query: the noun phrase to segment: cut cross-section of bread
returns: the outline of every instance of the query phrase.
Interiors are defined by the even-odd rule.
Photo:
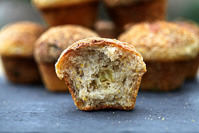
[[[56,72],[58,77],[65,80],[70,92],[77,107],[82,110],[95,110],[108,108],[111,109],[130,110],[134,108],[137,95],[142,76],[146,71],[146,67],[142,57],[135,49],[133,46],[130,46],[123,42],[111,39],[97,38],[89,38],[87,39],[81,40],[75,43],[70,47],[65,50],[61,55],[56,65]]]

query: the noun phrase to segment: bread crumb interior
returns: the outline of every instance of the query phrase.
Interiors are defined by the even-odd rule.
[[[74,52],[72,52],[70,56],[66,62],[66,68],[64,68],[62,73],[67,75],[70,79],[70,83],[75,90],[75,95],[77,100],[82,102],[83,106],[86,107],[94,106],[94,107],[106,105],[107,106],[111,106],[115,105],[122,106],[132,106],[134,98],[133,97],[134,93],[137,93],[137,84],[140,77],[143,73],[143,67],[138,65],[143,65],[141,57],[135,55],[118,47],[103,45],[105,46],[93,46],[80,48]]]

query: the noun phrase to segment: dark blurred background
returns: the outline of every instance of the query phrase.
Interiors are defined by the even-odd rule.
[[[40,16],[38,11],[32,5],[30,0],[0,0],[0,28],[8,23],[23,20],[28,20],[37,22],[41,23],[45,23],[44,22]],[[176,18],[185,18],[190,19],[198,23],[199,23],[199,0],[168,0],[168,7],[167,16],[168,20],[172,20]],[[109,19],[101,3],[100,8],[100,18],[105,19]]]

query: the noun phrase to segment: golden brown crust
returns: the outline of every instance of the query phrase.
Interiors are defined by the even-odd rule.
[[[5,26],[0,33],[0,46],[1,44],[0,51],[1,55],[8,56],[13,56],[28,57],[32,57],[33,55],[33,50],[34,44],[37,38],[41,35],[44,30],[44,29],[41,25],[31,22],[19,22]]]
[[[71,56],[69,55],[81,48],[100,45],[107,46],[105,45],[114,46],[120,48],[121,48],[125,51],[131,52],[133,54],[137,56],[142,60],[142,56],[136,51],[134,47],[127,44],[123,42],[121,42],[117,40],[111,39],[107,39],[95,37],[96,38],[89,38],[82,40],[79,41],[75,43],[62,52],[62,53],[56,64],[56,71],[57,75],[60,79],[64,79],[67,85],[68,85],[69,91],[71,94],[76,106],[80,109],[83,110],[88,111],[102,109],[106,109],[110,108],[112,109],[127,110],[131,110],[134,108],[138,91],[140,82],[141,82],[141,78],[142,76],[138,79],[137,84],[137,88],[135,88],[133,98],[132,96],[133,101],[132,106],[123,106],[119,105],[107,106],[108,105],[100,106],[90,106],[84,107],[82,101],[77,98],[75,94],[75,90],[72,86],[72,84],[68,76],[66,75],[62,75],[60,72],[65,64],[63,63],[65,62],[64,60]],[[144,67],[143,70],[143,75],[146,71],[146,67]]]
[[[198,52],[197,47],[198,49],[198,41],[195,36],[186,29],[179,26],[173,23],[162,21],[156,21],[158,22],[150,23],[146,23],[148,22],[138,24],[133,26],[126,32],[122,34],[119,38],[120,41],[124,41],[136,47],[136,48],[142,55],[145,61],[158,61],[166,61],[185,60],[192,59],[196,57]]]
[[[51,28],[43,34],[42,35],[37,41],[35,45],[35,51],[34,55],[37,61],[37,62],[50,63],[55,63],[63,50],[67,48],[67,47],[71,45],[75,42],[79,40],[84,39],[90,37],[95,37],[99,36],[94,32],[86,28],[80,26],[72,25],[66,25],[64,26],[60,26]]]
[[[81,4],[93,2],[100,1],[98,0],[32,0],[32,1],[37,7],[41,9],[50,8],[55,8],[59,7],[68,6],[79,4]]]
[[[76,51],[78,49],[82,47],[88,47],[94,45],[101,45],[103,44],[110,45],[125,49],[126,50],[131,52],[137,56],[139,56],[142,60],[142,57],[140,53],[138,53],[133,45],[130,45],[126,43],[119,41],[115,39],[109,39],[96,37],[92,37],[90,38],[84,39],[76,42],[72,45],[70,46],[62,52],[56,64],[56,68],[60,68],[62,63],[60,62],[63,62],[63,58],[65,58],[70,55],[70,54],[72,51]],[[56,71],[57,74],[60,79],[61,79],[61,76],[59,75],[59,71]]]

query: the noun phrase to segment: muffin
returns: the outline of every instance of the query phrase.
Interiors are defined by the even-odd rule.
[[[2,75],[3,71],[2,66],[1,57],[0,59],[0,75]]]
[[[198,44],[198,53],[197,57],[191,60],[190,60],[188,64],[189,64],[189,69],[187,74],[187,78],[192,79],[194,79],[197,75],[199,64],[199,43]],[[175,23],[179,25],[180,26],[184,27],[185,28],[194,34],[195,34],[199,42],[199,30],[199,29],[198,25],[193,22],[189,21],[176,21]]]
[[[198,41],[194,35],[186,29],[177,25],[173,23],[161,21],[150,23],[146,23],[148,22],[138,24],[133,26],[127,31],[120,36],[119,35],[119,40],[124,41],[135,47],[142,55],[145,62],[147,66],[147,73],[143,77],[141,85],[141,90],[158,91],[169,91],[174,90],[180,87],[183,83],[187,74],[187,67],[189,63],[188,61],[195,59],[198,53]]]
[[[73,99],[76,106],[81,110],[89,111],[91,110],[108,109],[131,110],[134,108],[138,91],[142,76],[146,71],[146,67],[142,57],[135,49],[134,47],[122,42],[116,40],[100,38],[86,38],[88,39],[81,40],[75,43],[64,51],[59,58],[56,64],[56,72],[58,77],[65,80],[68,86]]]
[[[105,38],[116,38],[117,36],[115,24],[113,22],[106,20],[100,20],[96,22],[94,26],[95,31],[97,32],[100,37]]]
[[[80,26],[72,25],[67,25],[63,26],[59,26],[51,28],[41,35],[41,36],[37,41],[35,45],[35,47],[34,56],[39,67],[40,72],[45,86],[49,91],[68,91],[67,86],[64,81],[57,78],[55,71],[55,63],[63,50],[75,42],[79,40],[84,39],[90,37],[94,37],[98,36],[96,33],[86,28]]]
[[[46,21],[49,25],[50,26],[54,26],[68,24],[72,24],[81,25],[90,28],[92,27],[94,23],[96,18],[97,18],[98,0],[32,0],[32,1],[36,6],[39,10]]]
[[[11,82],[18,83],[26,84],[31,83],[36,83],[41,81],[39,72],[37,66],[33,57],[33,54],[34,44],[37,38],[41,35],[44,30],[44,29],[41,25],[31,22],[19,22],[5,26],[0,33],[0,52],[5,73],[7,77]]]
[[[164,20],[166,15],[166,6],[167,0],[103,0],[107,9],[108,12],[112,20],[115,22],[118,29],[118,32],[120,32],[123,30],[124,30],[125,25],[138,23],[140,22],[147,21],[151,22],[157,20]]]

